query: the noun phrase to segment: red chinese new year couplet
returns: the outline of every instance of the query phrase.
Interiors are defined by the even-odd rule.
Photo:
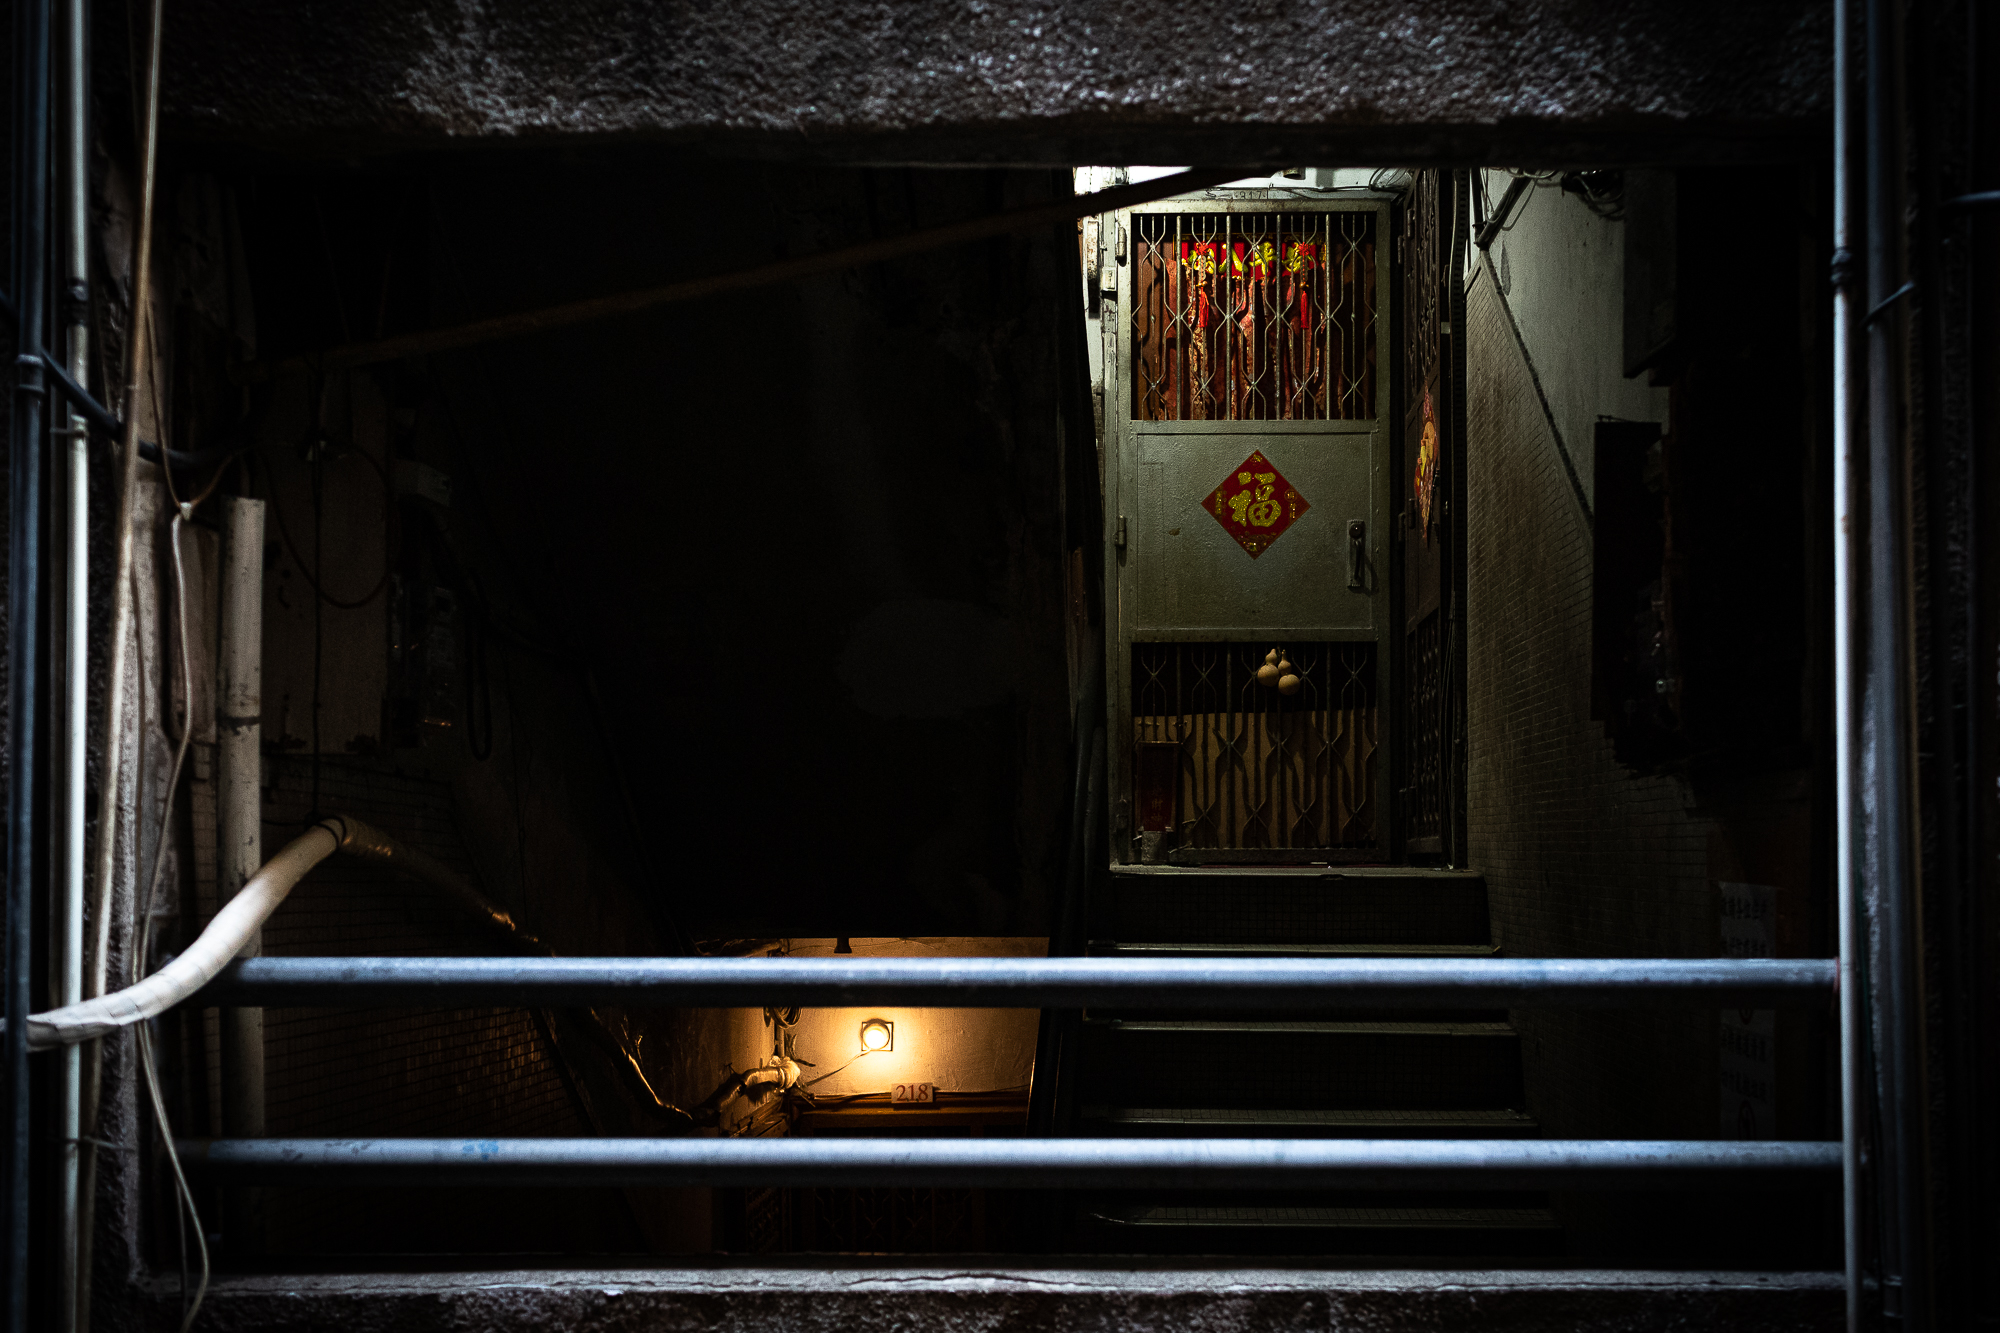
[[[1289,483],[1273,464],[1255,450],[1205,501],[1205,508],[1253,559],[1259,556],[1311,506]]]

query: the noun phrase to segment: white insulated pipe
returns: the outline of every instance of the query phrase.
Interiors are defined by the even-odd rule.
[[[431,885],[525,945],[537,946],[535,938],[516,928],[507,914],[441,863],[357,819],[331,815],[282,848],[231,895],[189,947],[154,974],[121,991],[28,1017],[28,1046],[37,1050],[86,1042],[155,1017],[197,993],[258,937],[262,926],[306,873],[336,850],[398,870]]]
[[[220,617],[220,696],[218,700],[218,903],[226,908],[257,876],[262,866],[260,784],[262,605],[262,568],[266,505],[260,500],[230,496],[225,504]],[[224,1124],[232,1136],[259,1137],[265,1133],[263,1010],[233,1007],[222,1012],[221,1054]],[[254,957],[261,953],[261,916],[234,956]]]
[[[258,935],[264,922],[308,871],[341,847],[350,836],[378,836],[359,823],[332,816],[296,838],[224,903],[206,928],[186,950],[147,978],[118,992],[28,1017],[28,1043],[31,1049],[44,1049],[92,1040],[159,1015],[201,990]]]

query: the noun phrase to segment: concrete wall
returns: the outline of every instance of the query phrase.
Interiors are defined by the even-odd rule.
[[[318,11],[203,1],[186,6],[166,36],[166,112],[171,133],[194,140],[338,153],[508,140],[653,139],[712,153],[830,161],[1406,163],[1414,159],[1527,160],[1539,153],[1570,161],[1767,155],[1823,133],[1830,56],[1828,10],[1813,3],[1488,6],[1475,0],[1366,0],[1244,9],[1220,0],[1190,0],[1166,18],[1151,4],[1114,0],[1055,8],[1036,0],[994,0],[974,6],[820,6],[809,20],[784,0],[662,6],[618,0],[526,8],[428,3]],[[105,11],[100,50],[124,52],[122,20]]]
[[[1518,956],[1709,956],[1715,944],[1705,849],[1714,825],[1696,812],[1685,784],[1670,776],[1638,776],[1616,762],[1601,725],[1590,718],[1591,539],[1489,270],[1481,268],[1468,293],[1468,832],[1472,862],[1487,873],[1497,942]],[[1634,1136],[1710,1137],[1714,1118],[1707,1071],[1713,1046],[1695,1014],[1650,1012],[1634,1015],[1523,1014],[1534,1108],[1554,1135],[1608,1128],[1607,1111],[1629,1107],[1642,1117],[1627,1127]],[[1595,1064],[1581,1028],[1605,1026],[1632,1055],[1631,1072],[1640,1082],[1556,1079],[1558,1068]],[[1566,353],[1586,363],[1606,332],[1585,324],[1568,331],[1543,327],[1537,337],[1554,364]],[[1518,289],[1533,281],[1532,271],[1516,262],[1511,278]]]
[[[579,1058],[551,1043],[546,1016],[523,1010],[288,1010],[266,1010],[268,1132],[274,1135],[584,1136],[600,1130],[563,1060]],[[640,1248],[640,1232],[616,1190],[458,1192],[366,1189],[273,1191],[268,1195],[269,1250],[289,1254],[429,1252],[443,1240],[473,1250],[587,1253]],[[458,955],[486,953],[489,944],[459,910],[414,881],[335,857],[298,887],[265,932],[266,954]],[[327,757],[320,772],[321,807],[397,829],[397,836],[465,874],[473,870],[459,832],[450,785],[436,777],[372,761]],[[296,757],[273,762],[264,815],[277,828],[300,822],[311,793],[310,762]]]
[[[1490,247],[1487,275],[1493,277],[1534,366],[1553,419],[1552,426],[1574,466],[1586,497],[1593,495],[1592,430],[1599,417],[1667,423],[1668,390],[1651,386],[1646,377],[1625,378],[1622,360],[1625,226],[1599,217],[1553,184],[1530,188]],[[1513,180],[1507,172],[1487,170],[1478,174],[1492,210]],[[1489,379],[1501,363],[1488,359],[1498,353],[1482,336],[1471,345]]]
[[[882,1008],[805,1010],[792,1034],[797,1058],[815,1062],[804,1077],[824,1080],[811,1086],[815,1097],[887,1092],[895,1083],[928,1082],[942,1092],[1027,1091],[1033,1069],[1039,1010]],[[881,957],[1045,957],[1048,943],[1044,938],[936,937],[932,938],[858,938],[848,941],[854,955]],[[859,1025],[876,1017],[894,1024],[893,1050],[860,1056]],[[838,941],[831,939],[789,940],[786,953],[801,957],[831,956]]]

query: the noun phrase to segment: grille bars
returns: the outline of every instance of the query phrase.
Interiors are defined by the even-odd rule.
[[[1142,420],[1285,420],[1364,419],[1376,415],[1373,340],[1378,314],[1374,277],[1374,219],[1367,211],[1310,211],[1134,214],[1134,416]]]

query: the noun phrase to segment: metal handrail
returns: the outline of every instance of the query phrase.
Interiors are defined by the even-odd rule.
[[[769,1185],[1018,1188],[1257,1188],[1261,1189],[1694,1187],[1753,1184],[1796,1188],[1840,1171],[1838,1141],[1157,1139],[675,1138],[560,1139],[185,1139],[176,1145],[185,1164],[216,1184],[501,1186],[668,1185],[764,1186]]]
[[[1829,1002],[1834,994],[1834,959],[1214,958],[842,958],[255,957],[232,963],[191,1000],[198,1006],[552,1006],[608,1002],[674,1007],[909,1005],[954,1008],[1260,1009],[1350,1007],[1600,1007],[1654,1002],[1758,1007]]]
[[[751,1005],[1243,1009],[1362,1007],[1595,1006],[1663,1002],[1769,1006],[1828,1002],[1834,995],[1835,962],[1823,959],[1173,958],[257,958],[235,962],[191,1000],[198,1005],[552,1006],[601,1002],[687,1007]],[[1562,1188],[1760,1183],[1788,1186],[1841,1170],[1840,1143],[1774,1141],[1170,1139],[869,1140],[672,1138],[552,1139],[187,1139],[178,1144],[186,1164],[216,1183],[462,1185],[857,1185],[993,1187]]]

